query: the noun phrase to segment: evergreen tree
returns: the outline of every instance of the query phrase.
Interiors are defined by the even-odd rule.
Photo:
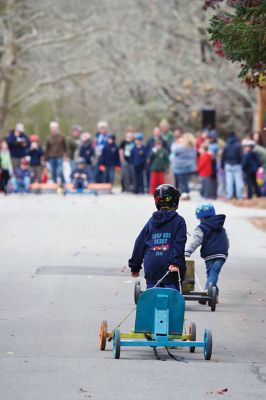
[[[210,38],[213,44],[216,53],[221,56],[226,58],[232,62],[236,62],[240,63],[240,69],[239,78],[251,87],[264,86],[266,82],[266,0],[227,0],[227,4],[234,9],[232,12],[222,11],[219,6],[222,0],[206,0],[204,8],[212,7],[216,9],[216,13],[210,20],[210,29],[209,27]]]

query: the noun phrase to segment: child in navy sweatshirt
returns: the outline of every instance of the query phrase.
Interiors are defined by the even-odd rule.
[[[180,193],[173,185],[164,184],[156,188],[154,195],[155,203],[157,210],[148,221],[140,233],[135,242],[132,256],[129,262],[132,277],[138,277],[143,262],[144,264],[144,276],[146,280],[147,289],[152,288],[168,271],[172,272],[161,282],[161,287],[165,287],[179,290],[178,271],[179,269],[181,280],[183,280],[186,269],[184,253],[186,240],[186,225],[185,221],[176,211],[179,203]]]
[[[120,171],[120,164],[119,151],[118,147],[115,142],[115,135],[113,134],[108,134],[107,141],[107,142],[104,146],[102,152],[102,154],[99,160],[99,170],[103,172],[104,172],[104,179],[105,183],[110,183],[113,185],[115,178],[115,173],[116,171]]]
[[[135,194],[144,193],[144,171],[146,167],[146,154],[147,150],[143,144],[143,134],[139,132],[138,132],[134,134],[135,144],[131,152],[130,160],[132,165],[133,171],[134,188],[134,192]]]
[[[222,214],[216,215],[213,205],[209,203],[210,204],[202,204],[196,208],[196,215],[197,219],[200,219],[200,223],[194,232],[192,241],[186,250],[185,255],[189,257],[201,245],[201,257],[205,260],[206,266],[207,281],[206,282],[205,289],[207,290],[210,283],[216,286],[217,290],[217,303],[218,299],[219,290],[217,286],[220,271],[228,256],[229,242],[226,232],[223,226],[225,221],[226,216]]]

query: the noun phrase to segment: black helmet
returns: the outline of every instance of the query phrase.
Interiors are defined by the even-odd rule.
[[[155,204],[158,210],[159,210],[164,207],[165,208],[169,208],[178,207],[179,201],[179,199],[181,195],[180,191],[172,185],[168,184],[162,184],[156,188],[154,194]]]

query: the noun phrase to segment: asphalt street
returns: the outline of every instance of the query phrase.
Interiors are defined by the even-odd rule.
[[[220,286],[220,303],[213,314],[208,307],[194,303],[186,303],[186,325],[193,321],[197,324],[197,337],[201,339],[205,328],[211,328],[213,335],[213,356],[211,361],[205,361],[200,348],[193,355],[186,350],[172,350],[177,355],[182,355],[185,362],[178,362],[168,357],[164,349],[160,350],[160,354],[165,361],[156,360],[150,348],[122,348],[120,360],[113,360],[112,345],[108,343],[106,351],[100,352],[98,346],[98,332],[101,321],[107,318],[110,331],[133,306],[134,279],[130,277],[127,261],[131,254],[134,239],[154,209],[151,196],[116,195],[88,196],[33,195],[0,197],[0,392],[0,400],[76,400],[81,399],[104,400],[183,399],[190,400],[227,398],[237,400],[266,399],[266,234],[252,225],[249,219],[253,216],[266,216],[266,210],[255,210],[236,207],[219,201],[214,202],[217,212],[227,214],[226,225],[230,240],[230,256],[221,273]],[[193,201],[180,203],[180,213],[187,221],[188,232],[192,233],[197,223],[193,214],[198,201],[195,194]],[[204,265],[197,250],[195,257],[197,274],[203,285],[205,277]],[[131,330],[134,320],[134,315],[123,326],[123,331]]]

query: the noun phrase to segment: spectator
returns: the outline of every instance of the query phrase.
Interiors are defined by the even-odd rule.
[[[258,157],[256,153],[255,153],[253,149],[256,143],[255,141],[251,140],[243,140],[242,144],[244,152],[242,162],[242,166],[245,176],[245,181],[247,186],[248,198],[251,199],[254,193],[259,197],[261,196],[261,191],[259,186],[257,183],[257,179],[256,174],[260,166],[260,162]]]
[[[113,134],[108,134],[107,142],[103,148],[101,157],[99,159],[99,167],[102,172],[104,172],[104,181],[105,183],[109,183],[114,184],[115,176],[115,172],[119,170],[120,170],[120,164],[119,151],[118,147],[115,142],[115,135]]]
[[[27,154],[30,144],[29,140],[26,134],[24,133],[25,129],[23,124],[21,123],[17,123],[15,129],[10,131],[7,140],[12,161],[13,169],[18,168],[20,167],[20,163],[21,159],[25,157]]]
[[[198,166],[198,168],[197,166],[199,178],[200,176],[201,186],[200,193],[202,197],[207,199],[207,198],[211,197],[211,186],[212,164],[212,156],[210,152],[208,150],[208,146],[205,145],[200,147],[199,151]]]
[[[243,187],[242,162],[242,152],[241,145],[235,133],[231,132],[228,139],[223,151],[221,165],[225,169],[226,191],[226,195],[227,199],[232,199],[235,193],[238,199],[241,199],[243,196]]]
[[[134,193],[138,194],[140,193],[144,193],[144,171],[146,167],[146,156],[147,152],[145,147],[143,144],[143,134],[141,133],[137,133],[134,135],[135,141],[135,145],[131,153],[131,162],[133,167],[134,187]]]
[[[2,192],[7,193],[7,189],[9,180],[12,175],[13,171],[12,163],[10,153],[8,147],[7,141],[4,138],[0,143],[0,192]]]
[[[255,141],[257,145],[261,146],[265,146],[265,144],[263,142],[263,138],[262,133],[258,131],[255,131],[251,133],[250,138],[251,140]]]
[[[160,123],[159,127],[160,127],[161,134],[161,138],[167,143],[167,146],[170,150],[171,145],[173,142],[174,138],[173,133],[170,129],[170,126],[167,120],[165,119],[163,119]]]
[[[174,134],[173,141],[176,141],[181,138],[183,133],[182,132],[181,128],[178,128],[178,127],[174,129]]]
[[[209,134],[208,130],[203,129],[202,131],[198,133],[196,140],[195,146],[197,151],[198,156],[199,155],[199,151],[201,146],[205,144],[208,138],[208,134]]]
[[[221,147],[218,151],[217,156],[217,162],[216,166],[217,176],[217,196],[220,198],[225,198],[226,193],[225,186],[225,173],[223,168],[222,167],[221,162],[223,150]]]
[[[20,167],[19,167],[14,170],[13,178],[12,176],[11,182],[14,193],[25,192],[29,193],[30,189],[30,170],[28,164],[28,162],[26,158],[21,158],[20,163]]]
[[[70,135],[67,140],[67,154],[69,158],[70,162],[71,170],[72,172],[75,168],[75,161],[79,155],[79,150],[81,145],[81,141],[80,139],[82,131],[82,127],[79,125],[73,125],[71,129],[71,131]]]
[[[134,146],[134,131],[132,128],[128,128],[126,131],[124,140],[121,142],[119,151],[121,164],[122,168],[122,191],[125,192],[129,192],[132,190],[133,182],[133,173],[131,161],[131,152]]]
[[[217,196],[217,159],[219,147],[217,142],[217,138],[218,136],[217,131],[213,129],[209,132],[208,141],[208,149],[209,151],[212,155],[212,173],[210,179],[210,198],[215,199]]]
[[[162,142],[162,144],[164,148],[168,150],[168,147],[166,142],[161,136],[161,132],[159,127],[155,127],[153,130],[153,135],[149,139],[147,142],[146,149],[146,158],[149,159],[151,153],[153,148],[154,148],[155,143],[159,138]],[[146,170],[147,184],[147,188],[149,192],[150,184],[150,169],[148,164]]]
[[[66,150],[67,150],[65,137],[60,133],[59,128],[59,124],[54,121],[50,123],[50,136],[47,141],[46,144],[45,156],[46,160],[48,160],[50,167],[53,182],[57,184],[57,178],[60,177],[62,186],[65,184],[65,180],[63,172],[63,158],[66,154]]]
[[[81,146],[79,152],[79,156],[83,158],[85,162],[85,168],[90,182],[93,181],[93,158],[95,154],[95,152],[91,139],[91,135],[89,132],[85,132],[81,134]]]
[[[159,139],[155,142],[154,148],[153,148],[148,160],[147,159],[148,163],[151,173],[150,186],[150,194],[154,194],[156,187],[165,183],[165,172],[168,168],[169,164],[169,155],[166,149],[164,147],[163,149],[162,141],[163,140]]]
[[[100,121],[97,125],[97,132],[95,136],[95,144],[94,142],[95,148],[95,153],[97,160],[95,168],[95,180],[98,184],[99,183],[103,182],[104,174],[99,167],[99,158],[100,158],[102,154],[103,148],[107,142],[108,134],[108,124],[104,121]]]
[[[171,157],[173,171],[175,179],[175,186],[181,190],[183,199],[189,199],[189,195],[190,191],[189,186],[189,179],[192,173],[196,172],[196,160],[195,141],[194,136],[190,133],[186,133],[181,137],[177,136],[176,141],[172,144],[171,149]]]
[[[76,167],[73,171],[71,175],[71,180],[74,187],[74,189],[82,191],[82,190],[86,189],[86,188],[88,184],[88,175],[85,166],[86,166],[84,158],[80,157],[78,157],[76,163]]]
[[[41,182],[42,168],[43,160],[44,156],[44,152],[42,148],[39,143],[39,136],[37,135],[31,135],[30,137],[30,141],[31,143],[29,151],[30,161],[30,166],[32,178],[32,181],[40,183]]]

